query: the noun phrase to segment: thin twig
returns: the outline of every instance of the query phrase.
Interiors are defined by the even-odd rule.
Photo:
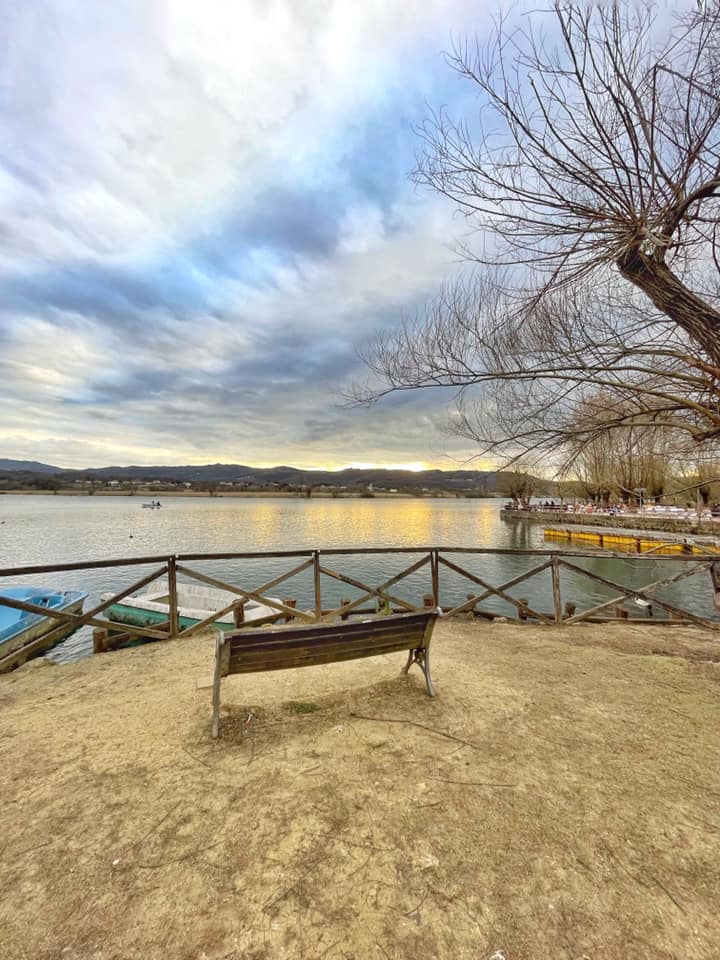
[[[687,720],[692,720],[693,718],[686,714],[666,704],[666,709]]]
[[[198,763],[210,769],[210,764],[192,754],[185,748],[181,746],[181,749],[192,759]]]
[[[651,878],[660,888],[676,906],[684,915],[686,912],[682,905],[679,902],[670,892],[658,878],[651,874],[650,875]]]
[[[222,838],[198,850],[194,850],[178,857],[165,860],[158,863],[137,863],[135,866],[142,869],[158,869],[170,864],[183,862],[201,854],[207,850],[214,848],[224,842]]]
[[[181,804],[182,800],[176,803],[155,825],[136,841],[131,844],[122,851],[123,855],[126,854],[143,842],[162,825]]]
[[[668,775],[670,779],[685,783],[695,788],[706,792],[714,796],[720,797],[720,792],[704,785],[688,779],[681,777],[670,775]]]
[[[370,853],[365,861],[359,866],[345,877],[345,880],[349,880],[364,869],[369,863],[374,854]]]
[[[415,908],[408,912],[403,912],[402,915],[409,919],[413,919],[419,922],[419,916],[418,912],[424,903],[427,898],[429,891],[427,888],[422,898]]]
[[[342,942],[342,938],[341,938],[328,946],[322,953],[317,955],[317,960],[321,960],[321,958],[325,957],[329,952],[331,950],[335,947]]]
[[[262,908],[264,912],[276,905],[288,895],[323,861],[327,859],[331,856],[332,850],[315,859],[306,870],[289,886],[273,897],[268,898],[264,903]]]
[[[633,874],[630,870],[607,844],[603,843],[600,845],[607,853],[618,865],[626,875],[642,886],[647,888],[647,885],[641,877]]]
[[[457,742],[476,750],[480,749],[476,744],[416,721],[399,718],[373,717],[352,712],[349,715],[359,719],[377,722],[395,723],[412,725],[434,734]]]
[[[440,777],[429,777],[426,779],[459,785],[498,788],[516,788],[517,784],[489,782],[471,781],[458,780]]]

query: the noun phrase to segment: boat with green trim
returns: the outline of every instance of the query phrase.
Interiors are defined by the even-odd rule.
[[[107,619],[119,624],[151,627],[168,622],[170,610],[169,586],[166,579],[157,581],[150,585],[146,592],[128,597],[108,608],[106,612]],[[193,583],[177,581],[177,596],[180,630],[196,625],[240,598],[232,592]],[[276,619],[283,615],[273,607],[249,599],[244,602],[242,624]],[[218,616],[211,624],[224,631],[234,629],[239,625],[231,611]],[[102,600],[109,600],[114,594],[109,593],[102,596]]]

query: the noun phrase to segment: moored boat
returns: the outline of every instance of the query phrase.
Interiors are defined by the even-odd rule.
[[[76,631],[77,626],[40,613],[22,610],[0,603],[0,673],[9,671],[29,659],[43,654]],[[0,588],[0,597],[61,612],[80,614],[88,593],[80,591],[65,591],[30,585]]]
[[[106,612],[107,619],[119,624],[150,627],[169,621],[170,599],[167,580],[158,580],[149,586],[146,592],[127,597],[109,607]],[[214,613],[222,610],[238,598],[235,593],[198,584],[178,581],[177,586],[178,618],[181,631],[205,620]],[[243,607],[243,624],[283,616],[277,609],[253,600],[246,600]],[[215,618],[211,624],[225,631],[237,627],[233,613],[229,612]],[[111,598],[113,594],[106,594],[101,599],[106,600]]]

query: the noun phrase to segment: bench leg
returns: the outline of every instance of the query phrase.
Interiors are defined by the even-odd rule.
[[[220,696],[221,676],[219,655],[216,659],[213,684],[213,692],[212,705],[213,709],[212,722],[212,739],[218,738],[219,734],[220,704]]]
[[[213,705],[212,728],[212,738],[215,739],[219,737],[219,721],[220,699],[220,683],[218,678],[216,678],[213,687]]]
[[[408,659],[402,673],[407,674],[411,666],[415,663],[420,667],[425,677],[428,693],[431,698],[435,696],[430,673],[429,652],[429,647],[420,647],[409,651]]]

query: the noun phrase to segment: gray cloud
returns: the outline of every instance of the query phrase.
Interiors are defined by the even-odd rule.
[[[406,396],[372,410],[350,410],[338,404],[342,386],[357,368],[357,346],[374,330],[394,322],[435,290],[454,267],[447,244],[452,228],[449,209],[436,198],[415,195],[406,177],[416,145],[410,127],[422,114],[426,97],[445,101],[450,88],[437,39],[465,29],[478,7],[472,0],[393,2],[369,8],[336,0],[323,3],[175,4],[159,0],[122,0],[101,9],[64,0],[7,6],[0,88],[0,352],[3,400],[0,446],[4,455],[78,465],[108,462],[227,460],[341,465],[354,460],[402,461],[434,458],[443,452],[440,398]]]

